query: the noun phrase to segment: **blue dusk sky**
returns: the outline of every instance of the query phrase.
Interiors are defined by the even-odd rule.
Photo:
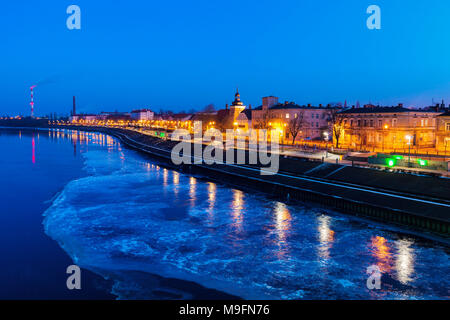
[[[73,95],[77,96],[78,112],[125,111],[142,107],[179,111],[202,108],[211,102],[219,109],[231,102],[237,86],[244,104],[260,105],[262,96],[272,95],[301,104],[326,104],[331,102],[368,103],[395,105],[402,102],[407,106],[425,106],[442,99],[450,104],[450,1],[442,0],[369,0],[327,0],[247,1],[243,0],[103,1],[90,0],[56,1],[2,1],[0,27],[2,35],[0,93],[0,115],[29,114],[29,86],[38,83],[35,93],[36,115],[44,115],[50,112],[69,114]],[[68,30],[66,26],[66,9],[71,3],[81,7],[81,30]],[[366,8],[373,3],[381,7],[381,30],[368,30]]]

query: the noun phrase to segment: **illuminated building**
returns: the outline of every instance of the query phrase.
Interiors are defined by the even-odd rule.
[[[226,105],[225,109],[218,110],[217,112],[201,112],[197,113],[192,117],[191,121],[202,121],[203,131],[211,128],[215,128],[221,130],[232,129],[236,129],[238,125],[238,116],[247,108],[240,99],[240,94],[237,89],[234,100],[230,106]]]
[[[237,116],[236,121],[237,129],[243,129],[241,130],[246,131],[251,128],[252,128],[252,112],[251,105],[249,105],[249,108],[244,110]]]
[[[331,114],[334,107],[329,105],[325,106],[298,105],[293,102],[278,103],[278,97],[270,96],[264,97],[262,106],[253,109],[251,118],[253,128],[258,129],[262,129],[279,128],[284,131],[284,139],[292,139],[291,135],[288,129],[290,123],[299,117],[298,124],[300,129],[294,141],[299,142],[306,140],[322,140],[324,132],[330,131],[331,123]]]
[[[240,99],[240,94],[237,89],[234,100],[230,106],[226,105],[226,109],[222,109],[217,112],[217,122],[219,129],[223,130],[230,129],[237,129],[238,124],[237,120],[239,115],[247,108]]]
[[[437,116],[436,137],[436,149],[439,151],[449,152],[450,150],[450,110],[446,112]]]
[[[154,118],[154,112],[153,112],[149,109],[138,109],[140,110],[135,110],[131,111],[131,119],[134,120],[140,121],[141,120],[147,121],[148,120],[153,120]]]
[[[395,107],[383,107],[367,105],[362,108],[352,108],[340,112],[339,116],[343,118],[343,124],[344,132],[340,139],[340,147],[345,148],[361,150],[372,150],[385,151],[405,149],[410,147],[415,149],[424,148],[435,148],[435,136],[436,118],[439,113],[432,110],[407,109],[400,104]]]
[[[242,101],[240,99],[240,94],[238,90],[237,90],[235,95],[235,99],[232,103],[229,109],[229,117],[230,115],[233,119],[233,121],[235,121],[238,115],[246,108]]]

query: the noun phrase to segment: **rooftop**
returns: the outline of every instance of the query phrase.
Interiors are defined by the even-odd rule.
[[[379,113],[399,113],[416,112],[420,112],[435,113],[437,112],[432,110],[414,109],[409,109],[402,107],[404,106],[385,107],[375,106],[370,106],[372,107],[352,108],[341,111],[341,114],[358,114]]]
[[[447,111],[439,115],[439,117],[450,117],[450,110],[447,110]]]
[[[137,109],[139,110],[135,110],[131,111],[131,113],[135,113],[148,112],[153,112],[149,109]]]
[[[322,106],[300,105],[297,104],[293,102],[287,102],[283,103],[279,103],[269,108],[270,110],[274,110],[293,109],[334,109],[335,107],[330,106],[332,105]],[[262,110],[262,106],[260,106],[254,109],[255,110]]]

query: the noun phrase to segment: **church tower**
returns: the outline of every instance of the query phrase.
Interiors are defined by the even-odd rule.
[[[230,114],[233,115],[233,119],[235,120],[240,113],[245,109],[245,106],[240,99],[240,95],[238,89],[237,90],[235,95],[235,99],[232,103],[230,107]]]

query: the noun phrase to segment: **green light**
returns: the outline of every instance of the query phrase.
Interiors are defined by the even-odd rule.
[[[394,159],[399,160],[403,159],[403,156],[399,155],[395,155],[394,158]]]
[[[164,131],[163,133],[162,131],[160,134],[160,137],[164,137],[165,135]]]
[[[158,134],[158,132],[156,131],[154,133],[156,137]]]
[[[386,162],[388,167],[392,167],[395,166],[395,160],[393,159],[386,159]]]
[[[428,165],[428,161],[426,160],[418,159],[418,162],[420,166],[427,166]]]

